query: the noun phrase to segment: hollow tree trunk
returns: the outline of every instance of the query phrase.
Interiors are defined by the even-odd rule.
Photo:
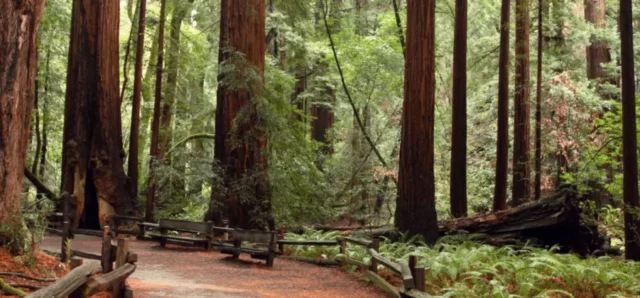
[[[435,67],[435,0],[407,0],[407,34],[403,112],[398,187],[398,196],[396,204],[395,224],[398,230],[412,234],[423,234],[426,243],[433,243],[438,239],[437,217],[435,206],[434,145]]]
[[[119,92],[119,38],[118,34],[119,10],[119,1],[115,0],[94,1],[90,0],[74,0],[72,14],[71,42],[69,54],[63,142],[63,190],[72,194],[77,204],[72,226],[81,226],[85,228],[98,228],[108,224],[115,214],[124,214],[132,211],[130,179],[125,175],[123,165],[124,151],[122,147],[122,136]]]
[[[207,217],[219,223],[222,217],[229,219],[231,225],[243,228],[255,228],[262,229],[267,225],[274,226],[270,215],[271,201],[267,173],[267,141],[264,130],[265,120],[256,108],[256,95],[263,92],[263,84],[262,77],[264,73],[266,48],[265,27],[265,0],[248,0],[244,1],[222,0],[221,5],[220,53],[219,63],[242,63],[235,68],[245,64],[256,72],[252,76],[260,76],[261,80],[251,80],[250,89],[238,89],[228,84],[222,84],[218,86],[214,160],[224,170],[224,185],[227,189],[227,193],[212,192],[210,208]],[[222,77],[229,75],[246,80],[246,69],[239,73],[228,74],[220,73]],[[230,52],[231,50],[244,54],[245,61],[238,61],[236,53]],[[236,117],[242,112],[242,118]]]
[[[451,151],[450,200],[451,214],[455,217],[463,217],[467,215],[467,118],[467,74],[467,0],[456,0],[455,25],[454,47],[453,70],[453,103]]]
[[[529,107],[530,91],[529,42],[529,27],[530,23],[529,8],[529,0],[516,0],[516,31],[515,54],[515,72],[514,127],[513,172],[513,179],[512,194],[513,204],[516,206],[528,200],[530,196],[530,120],[530,111]]]
[[[508,127],[509,123],[509,56],[510,0],[502,0],[500,34],[499,75],[498,105],[497,148],[496,177],[494,193],[493,211],[497,211],[506,209],[507,190],[508,180],[508,173],[509,131]]]
[[[37,31],[43,12],[44,0],[34,1],[0,1],[0,75],[0,225],[5,226],[21,223],[20,194],[22,187],[22,181],[27,152],[30,120],[34,98],[34,81],[36,73],[36,45]],[[0,244],[5,244],[7,240],[14,240],[21,235],[7,235],[0,233]]]

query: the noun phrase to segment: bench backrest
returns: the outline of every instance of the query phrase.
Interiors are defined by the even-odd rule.
[[[233,230],[231,233],[234,239],[243,241],[247,241],[253,243],[267,243],[272,244],[272,242],[276,241],[275,232],[269,232],[250,230]]]
[[[212,232],[213,222],[196,222],[184,220],[160,219],[159,224],[160,229],[170,229],[182,231],[203,233],[208,234]]]

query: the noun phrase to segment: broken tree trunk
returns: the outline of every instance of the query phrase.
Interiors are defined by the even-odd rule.
[[[569,191],[563,191],[541,200],[503,211],[478,215],[454,220],[439,221],[440,236],[451,235],[458,233],[468,233],[471,238],[477,241],[499,246],[506,245],[515,245],[527,243],[541,247],[560,246],[562,252],[571,251],[582,255],[599,254],[608,250],[608,244],[605,237],[598,232],[596,221],[584,217],[579,206],[579,198]],[[397,239],[401,236],[389,226],[371,230],[364,230],[360,232]]]
[[[439,226],[441,234],[448,234],[454,231],[463,231],[474,234],[485,234],[478,237],[492,244],[501,245],[523,243],[530,240],[535,244],[546,246],[558,245],[564,250],[570,250],[582,255],[591,254],[603,248],[605,242],[603,236],[599,234],[595,221],[590,221],[582,216],[579,206],[579,202],[576,196],[568,192],[560,192],[545,199],[516,207],[508,210],[455,220],[441,221]]]

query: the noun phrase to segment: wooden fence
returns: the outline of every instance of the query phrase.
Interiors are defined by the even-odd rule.
[[[415,298],[432,297],[425,292],[425,278],[426,270],[422,267],[417,267],[418,260],[417,256],[410,256],[408,263],[395,263],[385,258],[379,254],[379,249],[380,239],[377,237],[372,240],[350,237],[337,237],[337,241],[318,241],[310,240],[306,241],[284,240],[279,240],[278,243],[280,252],[283,252],[284,245],[325,246],[339,245],[340,249],[340,253],[335,258],[338,265],[352,265],[365,270],[365,276],[381,289],[394,297],[403,298]],[[361,246],[365,247],[371,258],[369,263],[364,262],[347,257],[348,244]],[[389,271],[398,275],[402,281],[402,285],[398,290],[379,275],[378,269],[379,265],[386,267]],[[312,263],[319,263],[323,265],[332,265],[334,261],[320,262],[314,259],[309,261]]]
[[[71,249],[65,236],[69,236],[70,231],[63,221],[63,226],[68,229],[60,231],[62,235],[62,244],[61,259],[70,260],[71,271],[53,284],[39,290],[27,296],[29,298],[62,297],[76,298],[89,297],[94,294],[107,291],[111,293],[112,297],[133,297],[133,292],[125,280],[135,271],[138,257],[129,247],[129,240],[124,238],[116,239],[112,238],[110,226],[105,226],[101,232],[102,244],[100,255]],[[85,263],[79,257],[101,261]],[[98,273],[103,273],[99,276],[92,277]]]

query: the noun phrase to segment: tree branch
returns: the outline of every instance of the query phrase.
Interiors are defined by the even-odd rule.
[[[54,201],[58,199],[58,196],[38,179],[38,178],[25,167],[24,170],[24,174],[27,179],[36,187],[38,193],[41,193],[45,195],[45,197],[49,199]]]
[[[215,135],[213,134],[204,133],[200,133],[198,134],[190,135],[173,145],[166,153],[167,156],[176,149],[189,141],[196,139],[215,139]]]
[[[326,2],[323,11],[323,18],[325,26],[326,32],[328,36],[333,54],[340,76],[342,85],[345,92],[347,96],[349,103],[352,108],[354,115],[362,133],[365,138],[380,161],[382,165],[386,167],[387,163],[384,159],[374,143],[368,134],[363,124],[345,81],[344,75],[337,53],[335,46],[328,23],[327,18],[327,14],[328,6]]]

